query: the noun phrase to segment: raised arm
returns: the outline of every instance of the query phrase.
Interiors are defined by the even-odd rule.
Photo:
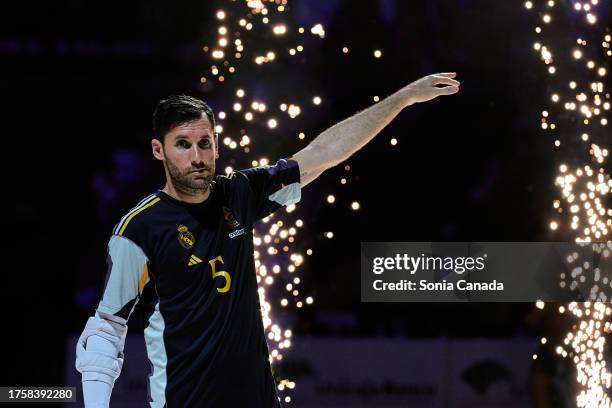
[[[453,79],[456,73],[439,73],[424,77],[408,85],[376,104],[340,122],[329,128],[316,137],[308,146],[298,152],[294,156],[300,168],[301,188],[315,179],[324,171],[346,160],[354,153],[360,149],[382,130],[386,125],[390,123],[401,110],[410,105],[416,103],[428,101],[442,95],[450,95],[459,91],[459,82]]]

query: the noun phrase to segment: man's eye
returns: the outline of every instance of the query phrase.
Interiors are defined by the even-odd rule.
[[[204,139],[200,142],[200,146],[203,147],[208,147],[210,145],[210,141],[208,139]]]
[[[177,142],[177,146],[185,148],[189,148],[189,144],[188,142],[184,140],[181,140]]]

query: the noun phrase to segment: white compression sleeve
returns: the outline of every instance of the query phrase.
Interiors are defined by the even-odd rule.
[[[95,316],[90,317],[82,334],[77,344],[77,352],[76,367],[82,374],[83,391],[85,406],[90,408],[108,407],[115,379],[119,376],[123,362],[123,347],[127,330],[127,326],[118,322],[102,318],[99,313]],[[113,317],[102,314],[106,317]]]

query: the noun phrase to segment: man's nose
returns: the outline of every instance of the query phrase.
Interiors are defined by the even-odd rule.
[[[202,152],[196,144],[195,143],[192,147],[191,152],[191,162],[195,164],[201,164],[203,161],[203,157]]]

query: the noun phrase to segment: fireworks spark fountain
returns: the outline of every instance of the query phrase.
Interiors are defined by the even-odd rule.
[[[558,155],[563,157],[555,183],[561,196],[552,203],[557,214],[549,225],[551,230],[567,236],[579,243],[587,243],[598,257],[597,265],[581,258],[577,253],[568,254],[566,261],[570,273],[560,272],[559,287],[573,290],[586,283],[590,284],[586,302],[573,302],[558,309],[573,321],[572,329],[556,349],[561,358],[571,358],[575,365],[578,392],[576,403],[578,407],[610,407],[612,402],[606,393],[611,384],[611,375],[608,371],[604,355],[606,344],[605,334],[610,332],[611,326],[608,320],[612,311],[601,286],[612,285],[610,275],[611,256],[609,235],[612,224],[612,209],[606,205],[612,186],[612,181],[605,168],[608,151],[604,146],[609,129],[607,115],[610,109],[610,94],[604,81],[608,70],[606,66],[612,53],[610,45],[612,39],[609,33],[602,34],[598,27],[597,9],[600,0],[566,2],[559,5],[553,0],[540,2],[527,1],[523,4],[527,9],[538,13],[539,23],[535,29],[537,39],[533,46],[550,76],[550,107],[542,111],[540,127],[545,132],[551,134]],[[563,20],[563,11],[577,12],[582,30],[580,37],[572,40],[572,47],[559,45],[567,33],[556,20]],[[570,14],[565,16],[571,21],[576,15]],[[546,307],[541,301],[537,303],[538,308]],[[572,7],[571,11],[563,8]]]

